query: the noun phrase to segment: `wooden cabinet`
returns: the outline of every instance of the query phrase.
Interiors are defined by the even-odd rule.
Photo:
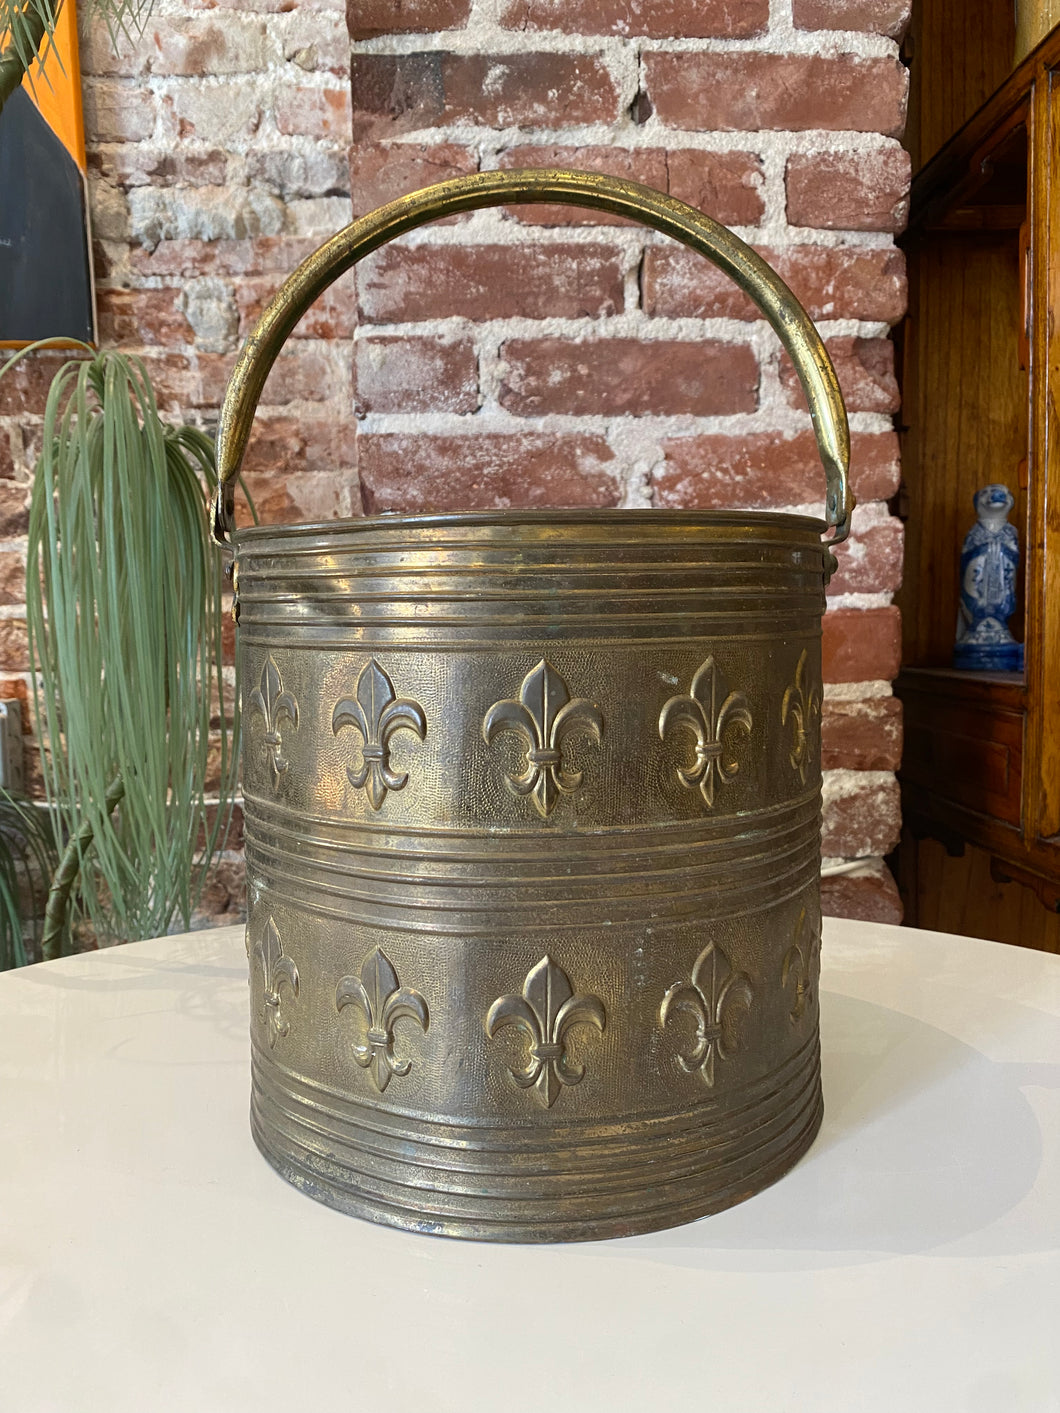
[[[995,71],[1013,40],[997,37],[993,55],[984,54],[976,16],[954,0],[931,0],[920,7],[912,54],[916,123],[910,147],[931,154],[952,119],[964,122],[914,174],[907,248],[911,303],[898,348],[903,395],[903,514],[906,519],[903,672],[897,687],[905,708],[907,742],[902,777],[904,818],[915,836],[941,839],[954,854],[969,844],[989,853],[993,877],[1029,885],[1050,910],[1060,904],[1060,413],[1060,30],[1054,31],[1016,70],[1001,80]],[[958,673],[950,667],[958,604],[957,573],[961,543],[975,519],[971,496],[983,483],[1005,482],[1017,500],[1011,518],[1021,531],[1022,583],[1013,632],[1026,643],[1024,673]],[[959,27],[971,31],[974,54],[962,70]],[[1012,6],[986,6],[998,26]],[[989,97],[976,91],[991,78],[1000,83]],[[987,99],[970,117],[964,117],[975,95]],[[908,903],[910,869],[899,863]],[[954,43],[942,43],[948,16]]]

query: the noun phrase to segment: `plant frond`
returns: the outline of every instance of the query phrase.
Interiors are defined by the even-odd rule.
[[[0,112],[6,101],[27,76],[31,92],[42,78],[51,87],[48,68],[53,62],[62,70],[62,62],[53,40],[62,0],[0,0]],[[98,15],[106,27],[112,48],[117,52],[121,38],[133,43],[141,36],[153,11],[155,0],[82,0],[82,15],[87,21]]]
[[[80,860],[81,903],[101,943],[164,934],[176,917],[187,927],[210,859],[221,841],[235,785],[238,756],[234,723],[224,722],[222,670],[222,569],[208,532],[207,494],[215,478],[212,443],[196,429],[170,427],[160,419],[149,378],[140,359],[110,352],[64,364],[51,385],[31,502],[27,564],[27,615],[32,658],[40,678],[35,703],[46,791],[57,831],[65,839],[92,839]],[[208,808],[206,797],[214,706],[221,716],[220,809]],[[119,775],[125,790],[114,817],[107,808],[107,789]]]
[[[57,864],[58,854],[49,813],[31,801],[0,789],[0,970],[23,965],[41,958],[41,923],[48,884]]]
[[[61,0],[0,0],[0,46],[6,56],[9,52],[16,57],[27,71],[38,57],[38,51],[43,49],[40,56],[42,61],[49,50],[61,7]]]
[[[120,39],[124,38],[128,43],[134,43],[141,37],[154,9],[155,0],[81,0],[81,13],[90,17],[99,16],[106,28],[113,49],[117,52]]]

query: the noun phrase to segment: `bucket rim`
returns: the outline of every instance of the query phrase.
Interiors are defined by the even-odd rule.
[[[233,532],[235,546],[280,535],[294,537],[316,537],[335,534],[429,528],[512,528],[537,525],[553,528],[633,525],[684,528],[731,528],[755,531],[770,528],[811,533],[822,538],[828,527],[822,518],[788,511],[738,510],[694,510],[663,508],[550,508],[440,512],[385,512],[363,517],[340,517],[328,520],[290,524],[246,525]]]

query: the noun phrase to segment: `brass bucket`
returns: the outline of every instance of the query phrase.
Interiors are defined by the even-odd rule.
[[[600,1238],[671,1226],[732,1205],[779,1178],[813,1142],[821,1117],[818,1011],[821,643],[825,580],[834,564],[819,521],[790,514],[551,511],[399,516],[241,531],[234,536],[243,704],[254,1137],[271,1165],[307,1194],[350,1213],[417,1231],[514,1242]],[[627,215],[679,239],[724,267],[762,308],[791,354],[808,395],[828,480],[826,519],[842,538],[849,524],[848,429],[834,372],[814,326],[778,277],[740,240],[692,208],[634,183],[566,171],[485,173],[432,187],[355,222],[302,264],[277,295],[244,348],[226,396],[219,436],[218,540],[232,530],[232,491],[258,396],[275,355],[306,307],[337,275],[396,234],[456,211],[516,201],[567,202]]]

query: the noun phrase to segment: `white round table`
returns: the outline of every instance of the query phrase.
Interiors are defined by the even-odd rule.
[[[248,1130],[249,1054],[242,928],[163,939],[0,975],[0,1407],[7,1413],[255,1413],[354,1410],[358,1413],[585,1413],[589,1410],[858,1413],[1018,1413],[1060,1410],[1060,958],[970,939],[869,924],[827,921],[822,992],[826,1119],[818,1142],[792,1173],[742,1206],[677,1230],[601,1244],[510,1248],[411,1235],[366,1224],[317,1205],[284,1183],[256,1152]]]

